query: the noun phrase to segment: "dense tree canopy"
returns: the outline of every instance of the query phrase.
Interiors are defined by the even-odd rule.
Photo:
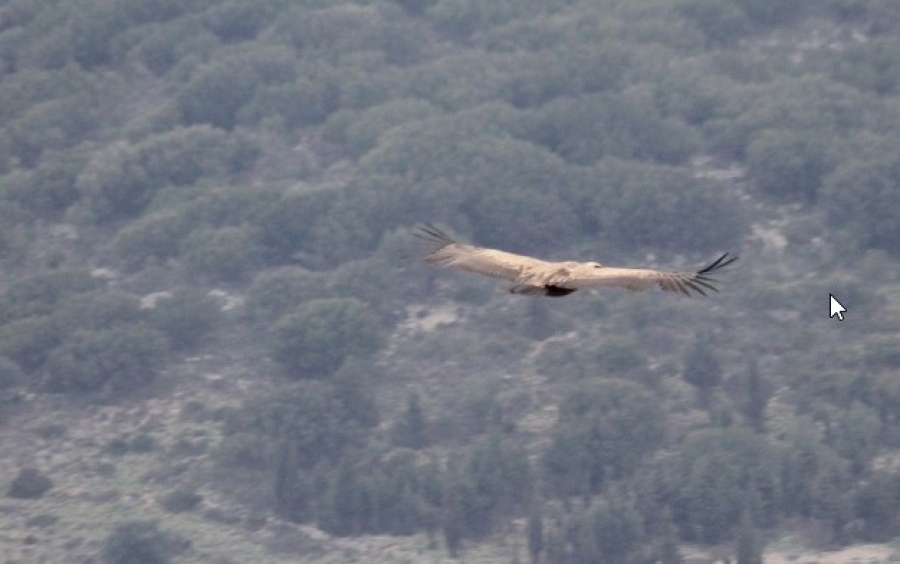
[[[281,364],[288,375],[293,378],[314,378],[328,375],[337,370],[348,357],[369,355],[377,350],[381,344],[381,335],[378,321],[363,302],[353,299],[330,298],[332,299],[311,300],[300,305],[292,312],[282,317],[275,325],[271,344],[273,358]]]
[[[545,462],[549,475],[561,492],[571,494],[599,489],[606,480],[625,476],[636,469],[642,458],[662,442],[664,435],[664,419],[651,395],[638,386],[625,381],[609,380],[580,386],[572,391],[561,404],[561,418],[546,454]]]
[[[424,533],[455,555],[474,543],[492,546],[526,520],[529,552],[546,562],[679,562],[681,541],[732,546],[740,562],[758,562],[764,542],[787,529],[815,532],[821,544],[889,540],[900,535],[900,488],[894,462],[900,440],[897,327],[900,185],[900,7],[893,0],[492,0],[9,0],[0,8],[0,392],[13,417],[47,401],[141,405],[122,412],[166,429],[165,448],[141,453],[159,463],[138,480],[97,465],[65,466],[65,459],[95,459],[96,452],[47,459],[74,472],[115,473],[115,500],[128,500],[137,482],[240,503],[341,536]],[[721,293],[702,300],[600,291],[552,301],[517,300],[481,281],[420,268],[410,226],[433,222],[471,242],[542,257],[688,269],[726,250],[743,256],[722,278]],[[171,556],[154,524],[128,523],[110,533],[100,556],[108,561],[168,561]],[[833,292],[848,302],[847,321],[826,323],[819,299]],[[72,546],[75,560],[96,560],[97,538],[34,547]],[[62,431],[54,449],[75,445]],[[203,431],[182,429],[193,416]]]

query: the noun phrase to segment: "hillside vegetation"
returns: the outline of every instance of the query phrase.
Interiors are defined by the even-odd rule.
[[[22,561],[189,562],[449,561],[629,564],[681,562],[686,553],[726,555],[748,564],[788,535],[816,549],[900,539],[900,4],[892,0],[358,0],[0,0],[0,387],[3,392],[0,472],[13,486],[0,532]],[[541,257],[687,270],[727,250],[742,254],[715,296],[700,300],[656,293],[581,292],[561,300],[518,299],[493,282],[419,266],[411,226],[431,222],[468,241]],[[829,292],[849,308],[843,322],[825,316]]]

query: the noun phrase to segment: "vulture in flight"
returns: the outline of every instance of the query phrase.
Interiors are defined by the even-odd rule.
[[[464,244],[456,241],[431,224],[415,227],[414,234],[429,245],[423,261],[435,267],[455,268],[483,275],[507,280],[514,283],[509,289],[510,293],[533,296],[562,297],[581,289],[616,287],[636,291],[645,290],[654,285],[667,292],[679,292],[690,297],[693,292],[705,296],[708,290],[718,292],[714,284],[718,282],[711,275],[739,259],[726,253],[696,272],[671,272],[658,270],[608,267],[595,262],[551,262],[503,251]]]

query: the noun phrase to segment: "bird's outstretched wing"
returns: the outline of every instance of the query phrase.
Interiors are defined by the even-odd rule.
[[[590,268],[586,265],[574,270],[566,280],[557,282],[561,286],[578,289],[589,288],[618,287],[636,291],[646,290],[655,284],[663,291],[680,293],[690,296],[692,292],[706,296],[708,291],[719,292],[715,285],[718,281],[710,275],[737,261],[738,257],[725,253],[703,268],[694,272],[674,272],[649,269],[632,269],[608,267],[594,267]]]
[[[638,291],[645,290],[654,285],[667,292],[679,292],[690,297],[693,293],[704,295],[709,291],[719,292],[712,274],[735,262],[739,258],[725,253],[705,267],[694,272],[673,272],[656,270],[606,267],[597,263],[561,262],[550,262],[523,255],[459,243],[434,226],[426,224],[415,228],[414,234],[428,245],[423,259],[427,264],[438,267],[455,268],[479,274],[516,282],[510,291],[517,294],[555,297],[567,295],[579,289],[617,287]]]
[[[426,224],[416,227],[413,232],[415,236],[425,241],[427,245],[424,261],[433,266],[459,269],[483,275],[512,281],[516,281],[525,269],[541,267],[547,263],[538,259],[494,249],[485,248],[459,243],[434,226]]]

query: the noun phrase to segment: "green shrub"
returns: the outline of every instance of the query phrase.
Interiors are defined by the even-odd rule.
[[[293,267],[264,270],[254,281],[248,292],[244,308],[249,317],[254,321],[268,323],[274,322],[287,311],[292,311],[301,303],[314,299],[326,297],[329,293],[330,275]]]
[[[299,306],[291,313],[281,318],[274,327],[270,343],[272,357],[281,365],[287,375],[293,378],[314,378],[331,375],[350,356],[367,356],[378,350],[384,342],[384,334],[379,322],[364,303],[355,299],[331,298],[311,300]]]
[[[16,287],[9,290],[4,299],[10,306],[8,313],[13,319],[0,327],[0,353],[15,361],[26,371],[32,371],[42,366],[48,354],[69,334],[77,330],[103,330],[122,325],[130,325],[138,322],[144,317],[135,298],[102,290],[80,292],[75,296],[66,291],[65,286],[75,283],[70,289],[80,290],[78,281],[64,278],[50,279],[43,277],[34,280],[32,288]],[[18,317],[29,310],[38,311],[47,310],[50,314]],[[93,284],[98,281],[91,279],[87,281]]]
[[[682,250],[711,251],[736,246],[747,230],[748,224],[737,201],[720,186],[691,176],[688,171],[683,169],[608,159],[601,162],[596,168],[597,187],[585,221],[599,226],[601,232],[623,246],[648,246]]]
[[[831,174],[825,178],[821,192],[821,202],[833,222],[846,229],[853,239],[853,243],[863,249],[878,248],[895,253],[900,251],[900,222],[896,221],[895,211],[900,205],[900,158],[896,151],[898,136],[878,136],[870,134],[862,134],[851,141],[843,159]]]
[[[160,503],[165,510],[171,513],[179,513],[193,510],[204,498],[200,495],[192,488],[182,488],[171,491],[163,497]]]
[[[406,122],[418,120],[442,114],[441,110],[426,101],[414,99],[410,100],[401,99],[391,101],[368,109],[362,112],[351,121],[343,132],[343,139],[354,156],[359,157],[363,155],[374,147],[379,136],[383,133]]]
[[[42,159],[33,170],[18,168],[0,179],[0,192],[3,198],[17,203],[35,215],[46,217],[57,217],[71,205],[77,201],[78,193],[75,187],[76,178],[88,159],[86,151],[70,150],[53,154],[52,158]]]
[[[357,53],[371,55],[375,61],[384,61],[399,64],[408,64],[418,60],[427,35],[419,23],[406,17],[404,13],[390,3],[366,5],[342,3],[312,10],[306,7],[298,7],[282,18],[277,31],[292,47],[304,53],[317,53],[321,58],[328,59],[352,56]]]
[[[695,131],[679,120],[662,116],[649,92],[638,91],[627,95],[603,93],[585,95],[574,98],[560,98],[549,103],[540,111],[536,127],[541,133],[543,144],[571,162],[587,165],[607,156],[631,159],[648,160],[664,164],[679,164],[685,162],[699,147],[699,139]]]
[[[564,341],[551,341],[541,348],[534,360],[535,369],[540,373],[554,380],[568,380],[579,379],[587,375],[587,366],[592,365],[595,359],[589,359],[585,353],[584,347],[579,344],[562,340]]]
[[[256,78],[230,64],[216,63],[199,69],[178,96],[177,105],[184,122],[190,124],[208,124],[225,129],[231,129],[235,124],[237,112],[251,100],[257,87]]]
[[[235,432],[224,437],[215,451],[215,457],[217,462],[225,467],[252,469],[264,468],[269,462],[268,458],[270,454],[265,442],[260,440],[258,434],[247,432]]]
[[[189,271],[202,278],[229,283],[240,283],[246,281],[262,264],[262,248],[254,231],[249,226],[235,227],[216,228],[205,227],[194,230],[186,239],[183,246],[183,259]]]
[[[130,215],[140,210],[149,202],[153,190],[157,189],[134,155],[133,149],[124,141],[118,141],[107,148],[94,154],[88,164],[77,177],[76,186],[82,198],[94,216],[99,219],[111,218],[117,215]]]
[[[184,209],[176,208],[149,213],[126,225],[116,236],[114,240],[115,252],[128,268],[135,269],[142,268],[150,259],[163,260],[177,256],[183,241],[195,227],[193,219]]]
[[[57,98],[64,98],[76,93],[87,95],[97,90],[96,77],[74,65],[68,65],[63,68],[53,70],[30,68],[24,68],[7,75],[0,86],[0,117],[5,123],[22,115],[36,103]]]
[[[618,336],[610,336],[596,347],[591,353],[597,363],[608,373],[616,375],[624,375],[633,370],[644,365],[646,357],[639,342],[634,337]]]
[[[483,190],[472,198],[469,210],[469,216],[473,226],[475,240],[487,245],[495,245],[527,252],[526,249],[546,249],[576,238],[577,215],[567,203],[561,200],[558,194],[554,194],[546,189],[520,188],[503,192],[499,190]],[[525,217],[531,218],[528,222],[521,221]]]
[[[831,159],[821,134],[813,131],[779,130],[767,129],[755,134],[747,150],[747,161],[748,173],[762,190],[775,196],[807,202],[814,201],[823,176],[829,171]]]
[[[368,257],[377,247],[386,231],[404,223],[404,219],[413,216],[433,217],[431,210],[438,208],[435,201],[427,202],[432,195],[409,185],[409,181],[392,175],[367,175],[351,182],[336,195],[332,195],[330,204],[316,220],[308,240],[303,242],[301,250],[311,250],[314,259],[331,266]]]
[[[807,73],[795,78],[782,77],[774,80],[771,75],[772,69],[747,56],[735,55],[723,59],[717,72],[734,75],[736,80],[758,83],[751,90],[733,80],[707,86],[715,101],[710,118],[704,124],[705,144],[712,153],[736,160],[745,160],[748,146],[758,132],[766,130],[803,132],[821,139],[809,143],[814,147],[818,143],[846,138],[859,128],[866,128],[880,111],[871,101],[869,95],[847,85],[831,80],[819,73]]]
[[[127,440],[123,437],[114,437],[104,448],[104,452],[113,456],[124,456],[129,452],[130,448]]]
[[[323,67],[313,71],[313,75],[300,78],[290,83],[282,84],[274,84],[257,90],[252,98],[239,112],[235,119],[241,125],[250,125],[262,123],[277,129],[282,128],[287,131],[292,131],[296,128],[318,124],[324,121],[339,105],[339,86],[336,75],[328,68]]]
[[[53,481],[34,468],[22,468],[13,481],[7,493],[8,497],[23,499],[37,499],[42,497],[47,491],[53,487]]]
[[[140,325],[131,325],[120,328],[94,331],[78,330],[67,337],[62,344],[50,352],[47,360],[45,385],[49,390],[59,392],[94,392],[102,389],[121,392],[141,386],[153,379],[164,362],[167,349],[166,339],[160,332]]]
[[[783,25],[791,22],[798,18],[802,15],[805,8],[803,3],[796,2],[792,0],[735,0],[738,5],[743,9],[751,20],[763,26],[772,26]]]
[[[226,130],[232,130],[237,123],[239,112],[252,101],[256,93],[268,86],[286,85],[294,82],[297,76],[296,59],[287,48],[262,48],[226,58],[220,58],[198,67],[192,74],[188,82],[175,97],[175,105],[181,115],[183,122],[191,125],[206,124]]]
[[[238,1],[236,2],[222,2],[205,11],[202,18],[203,23],[224,42],[229,43],[252,40],[260,31],[272,16],[271,6],[261,3],[248,4]]]
[[[180,19],[165,25],[150,25],[130,52],[152,72],[157,75],[163,75],[171,70],[183,59],[190,59],[192,55],[204,56],[218,45],[218,40],[213,34],[205,29],[196,19]]]
[[[165,133],[150,136],[138,143],[119,141],[95,153],[78,176],[76,186],[89,212],[97,219],[102,220],[135,214],[145,208],[159,189],[168,186],[188,186],[206,177],[221,178],[252,163],[253,151],[241,140],[233,137],[226,132],[206,125],[179,127]]]
[[[106,290],[99,290],[92,292],[87,292],[65,302],[54,312],[53,317],[56,323],[68,332],[81,328],[91,330],[109,329],[115,326],[128,325],[141,321],[144,317],[138,298]]]
[[[172,548],[166,534],[161,530],[156,522],[148,521],[129,521],[118,526],[107,538],[103,546],[102,555],[103,561],[107,564],[168,564],[171,560]]]
[[[540,108],[556,99],[594,92],[610,90],[617,87],[627,70],[631,55],[627,47],[615,40],[599,43],[586,44],[553,36],[561,30],[548,30],[548,26],[532,21],[505,26],[494,33],[488,33],[484,41],[490,44],[497,43],[500,49],[508,49],[515,54],[508,54],[504,65],[505,77],[501,86],[503,98],[517,108],[536,108],[536,112],[523,113],[522,117],[527,119],[542,114]],[[545,48],[533,52],[519,50],[514,46],[524,44],[529,46],[534,43],[545,44]]]
[[[893,368],[900,367],[900,345],[895,338],[889,336],[875,335],[863,339],[863,358],[868,366],[875,367],[884,367]]]
[[[151,326],[166,335],[172,348],[176,350],[188,350],[194,347],[218,325],[222,318],[222,312],[218,301],[202,290],[191,288],[183,288],[175,291],[168,297],[158,300],[148,316],[148,321]]]
[[[269,199],[260,213],[259,219],[255,223],[261,231],[261,241],[268,252],[281,262],[285,263],[290,262],[298,255],[307,258],[309,252],[316,250],[314,233],[315,225],[336,202],[334,191],[305,188],[288,190],[274,198]]]
[[[489,135],[502,126],[494,115],[477,115],[482,123],[476,123],[473,118],[458,121],[443,117],[415,121],[391,130],[380,137],[376,146],[360,164],[367,176],[347,187],[347,199],[338,201],[329,213],[327,226],[344,226],[344,238],[352,238],[352,246],[339,240],[339,249],[373,247],[384,231],[407,222],[410,215],[417,217],[446,218],[448,213],[468,219],[478,242],[487,245],[502,245],[513,250],[517,244],[533,251],[571,240],[578,228],[570,199],[570,166],[546,148],[503,134]],[[529,224],[520,221],[521,217],[532,218]]]
[[[156,449],[157,443],[153,436],[147,433],[140,433],[131,438],[129,446],[129,451],[139,454],[149,453]]]
[[[706,36],[710,43],[725,46],[732,46],[751,31],[751,23],[746,14],[733,0],[680,0],[676,4],[679,13],[695,23]]]
[[[21,384],[25,382],[24,374],[18,363],[4,356],[0,356],[0,390],[4,390]]]
[[[41,274],[23,278],[11,284],[0,299],[0,323],[16,319],[53,313],[61,304],[72,296],[100,288],[104,283],[85,271],[75,270],[61,270],[46,274]]]
[[[58,345],[63,337],[63,331],[51,316],[33,316],[14,320],[0,327],[0,354],[14,361],[25,371],[32,371],[41,367],[45,361],[49,352]]]
[[[373,310],[389,319],[396,315],[397,311],[410,301],[410,297],[423,292],[426,288],[419,277],[409,275],[409,271],[398,267],[398,257],[409,249],[409,235],[400,231],[385,234],[384,242],[374,256],[367,259],[347,261],[336,269],[328,271],[328,285],[320,290],[320,295],[324,295],[324,291],[328,291],[328,295],[354,297],[372,305]],[[402,242],[406,247],[389,246],[393,242]]]
[[[58,153],[75,146],[93,132],[102,117],[97,113],[95,97],[89,93],[72,93],[67,97],[39,102],[33,105],[18,118],[4,124],[4,135],[8,138],[10,155],[28,168],[35,167],[45,154]]]
[[[477,30],[489,28],[503,23],[515,16],[515,2],[496,2],[487,4],[473,0],[438,0],[434,6],[428,9],[427,13],[430,20],[441,29],[460,39],[466,38]]]
[[[892,2],[876,2],[878,3],[867,4],[866,8],[868,20],[871,24],[871,33],[877,35],[890,34],[900,28],[900,6]]]
[[[900,54],[900,44],[895,36],[874,39],[866,42],[849,44],[838,61],[834,63],[832,73],[836,78],[862,89],[871,91],[883,96],[895,95],[900,87],[900,64],[897,59]]]

